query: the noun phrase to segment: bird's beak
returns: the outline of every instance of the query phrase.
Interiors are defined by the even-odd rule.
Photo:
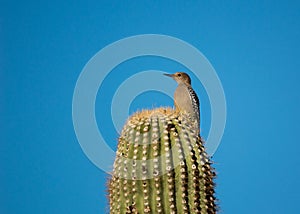
[[[163,75],[173,78],[173,74],[166,74],[166,73]]]

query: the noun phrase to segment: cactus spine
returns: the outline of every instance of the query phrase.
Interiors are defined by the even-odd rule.
[[[127,122],[122,131],[119,141],[112,177],[109,182],[109,191],[110,213],[203,213],[216,213],[216,207],[214,193],[214,186],[213,179],[215,174],[208,157],[205,152],[201,138],[197,135],[197,131],[192,128],[192,123],[182,115],[180,115],[172,110],[161,108],[149,111],[143,111],[132,116]]]

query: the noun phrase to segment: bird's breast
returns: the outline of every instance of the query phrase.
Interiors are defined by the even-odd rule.
[[[174,96],[174,100],[176,108],[180,111],[184,111],[188,113],[193,113],[193,108],[191,96],[187,87],[188,86],[182,85],[184,84],[179,84],[175,91]]]

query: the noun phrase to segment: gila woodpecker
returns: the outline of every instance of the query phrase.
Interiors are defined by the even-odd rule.
[[[181,72],[177,72],[173,74],[163,74],[165,75],[173,78],[178,84],[178,86],[175,91],[174,96],[174,102],[176,111],[187,114],[192,121],[194,122],[196,131],[200,134],[200,111],[199,100],[196,94],[191,85],[191,80],[187,73]]]

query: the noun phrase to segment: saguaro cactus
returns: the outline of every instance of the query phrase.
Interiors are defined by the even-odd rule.
[[[201,138],[193,128],[190,121],[185,116],[175,112],[170,109],[159,108],[154,110],[144,111],[137,113],[130,117],[123,129],[119,141],[112,177],[109,182],[109,200],[111,213],[200,213],[216,213],[216,209],[213,178],[215,174],[210,161],[205,152]]]

